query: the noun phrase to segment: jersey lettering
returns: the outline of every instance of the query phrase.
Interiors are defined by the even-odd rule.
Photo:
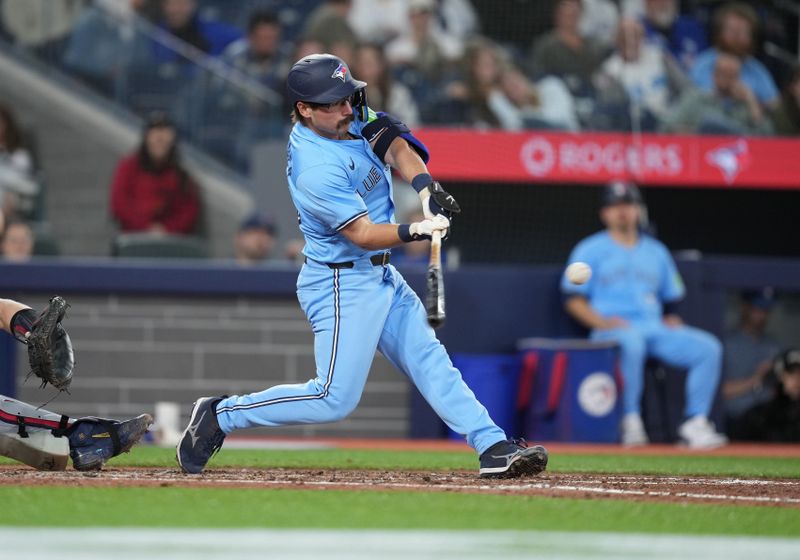
[[[366,178],[362,182],[363,190],[358,188],[357,193],[363,198],[381,181],[382,177],[381,173],[377,168],[373,166],[370,170]]]

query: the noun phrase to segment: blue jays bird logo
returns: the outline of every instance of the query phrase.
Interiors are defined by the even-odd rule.
[[[348,69],[344,64],[339,64],[338,66],[331,76],[331,78],[338,78],[342,80],[342,82],[346,82],[346,76]]]
[[[747,168],[750,162],[748,146],[747,141],[740,139],[734,143],[721,146],[707,153],[705,157],[707,163],[719,169],[723,176],[727,184],[731,184],[743,169]]]

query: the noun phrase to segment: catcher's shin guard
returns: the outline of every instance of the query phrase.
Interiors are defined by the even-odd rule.
[[[55,471],[65,469],[69,458],[69,439],[64,435],[68,425],[68,417],[42,410],[8,397],[0,396],[0,454],[28,465],[39,470]]]
[[[122,422],[94,417],[88,417],[77,419],[68,431],[70,447],[70,455],[75,469],[82,471],[101,469],[108,460],[124,452],[128,452],[142,437],[153,422],[153,417],[148,414],[143,414],[137,417]]]

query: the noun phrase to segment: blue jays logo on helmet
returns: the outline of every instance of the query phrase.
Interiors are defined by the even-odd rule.
[[[340,63],[331,76],[331,78],[338,78],[342,80],[342,82],[346,82],[347,68],[343,63],[341,65]]]
[[[294,64],[287,77],[286,86],[287,92],[292,102],[300,101],[324,104],[336,102],[364,89],[367,84],[353,78],[347,66],[343,60],[331,54],[312,54],[301,59]]]

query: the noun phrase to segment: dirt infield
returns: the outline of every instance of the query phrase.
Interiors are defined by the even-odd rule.
[[[626,448],[616,444],[593,444],[550,442],[536,442],[543,444],[552,455],[592,455],[675,456],[683,455],[692,456],[764,457],[800,458],[800,444],[749,443],[735,443],[711,450],[690,450],[683,446],[672,444],[651,444],[646,446]],[[326,448],[403,451],[472,452],[471,448],[462,440],[424,439],[370,439],[348,438],[317,438],[265,437],[234,436],[226,439],[224,448],[284,448],[288,447],[303,448]]]
[[[800,480],[778,480],[628,475],[568,474],[544,473],[540,476],[518,480],[480,480],[474,472],[444,472],[294,469],[210,469],[200,476],[185,475],[176,469],[150,468],[109,468],[101,472],[86,473],[70,470],[59,472],[38,472],[27,468],[7,466],[0,468],[0,486],[138,487],[157,487],[294,489],[387,491],[463,492],[591,499],[621,499],[654,502],[683,503],[716,503],[800,508]]]

